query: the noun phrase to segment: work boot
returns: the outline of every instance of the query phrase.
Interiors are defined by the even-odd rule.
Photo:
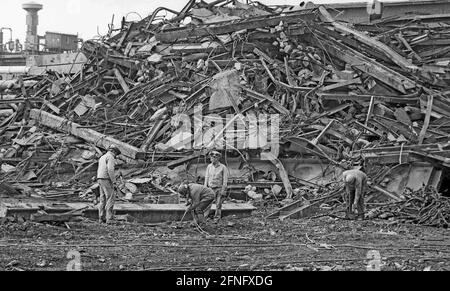
[[[205,224],[205,220],[206,220],[203,214],[201,213],[199,214],[197,214],[197,221],[200,226]]]
[[[118,221],[114,219],[109,219],[111,220],[107,220],[106,223],[108,225],[117,225],[120,223]]]
[[[353,220],[354,218],[352,214],[350,213],[346,213],[345,217],[343,218],[346,220]]]

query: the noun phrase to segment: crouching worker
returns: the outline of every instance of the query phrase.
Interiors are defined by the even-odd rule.
[[[358,220],[364,220],[364,193],[367,186],[367,175],[363,172],[357,169],[353,169],[343,172],[343,181],[344,181],[348,199],[347,203],[347,211],[346,218],[350,219],[353,213],[357,210]]]
[[[189,183],[184,183],[179,186],[178,191],[182,197],[184,197],[191,201],[187,212],[193,212],[193,217],[195,222],[201,227],[205,225],[205,218],[204,213],[206,209],[210,208],[215,198],[215,194],[213,190],[205,186],[197,184]]]

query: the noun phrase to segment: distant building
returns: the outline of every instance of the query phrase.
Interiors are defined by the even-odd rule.
[[[64,34],[60,33],[52,32],[46,32],[45,37],[45,49],[49,52],[55,52],[57,53],[71,51],[76,51],[78,48],[78,41],[79,39],[77,35]]]
[[[26,20],[26,36],[25,45],[22,45],[17,38],[14,42],[12,39],[12,30],[9,28],[2,28],[0,31],[0,66],[3,67],[3,71],[16,71],[28,65],[27,58],[29,56],[33,56],[64,53],[65,52],[70,53],[78,50],[80,41],[77,35],[68,34],[53,32],[46,32],[45,36],[38,36],[38,29],[39,19],[38,12],[43,9],[43,5],[33,2],[22,4],[22,8],[27,11]],[[6,41],[4,31],[9,31],[10,40]]]

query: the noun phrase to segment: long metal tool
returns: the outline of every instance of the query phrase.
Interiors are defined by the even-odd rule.
[[[180,222],[180,223],[183,222],[184,219],[189,210],[189,208],[187,208]]]

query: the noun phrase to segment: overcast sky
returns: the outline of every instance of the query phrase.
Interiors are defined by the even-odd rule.
[[[111,23],[112,15],[115,15],[115,22],[116,28],[120,25],[120,21],[123,16],[127,16],[127,20],[136,20],[141,18],[133,12],[135,12],[144,17],[148,15],[158,7],[164,7],[179,11],[187,4],[188,0],[31,0],[44,5],[44,9],[39,12],[39,18],[38,35],[44,35],[46,31],[59,32],[71,34],[78,34],[80,38],[87,39],[97,36],[97,26],[99,34],[105,34],[108,30],[108,23]],[[13,31],[13,39],[17,38],[24,44],[26,26],[26,12],[21,8],[22,4],[30,2],[26,0],[0,0],[0,27],[10,27]],[[261,3],[273,5],[298,5],[302,0],[260,0]],[[359,2],[356,0],[313,0],[310,2],[319,3],[328,3]],[[9,32],[5,31],[4,42],[9,41]],[[211,2],[214,0],[206,0],[206,2]],[[372,1],[370,0],[359,0],[360,1]],[[245,0],[240,1],[245,3]]]

